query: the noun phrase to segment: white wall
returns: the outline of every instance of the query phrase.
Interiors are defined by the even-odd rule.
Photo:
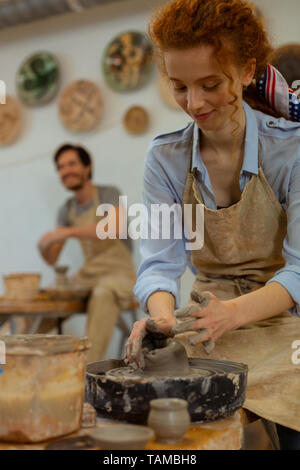
[[[154,74],[150,83],[139,91],[126,94],[115,93],[106,86],[101,70],[100,64],[103,51],[108,42],[117,34],[128,29],[146,30],[148,20],[151,10],[157,2],[153,0],[129,0],[102,6],[86,11],[79,15],[71,14],[5,30],[0,33],[0,79],[6,82],[8,94],[16,95],[15,83],[16,71],[25,57],[38,50],[46,50],[54,54],[61,63],[61,87],[57,98],[46,106],[32,109],[22,106],[24,118],[22,135],[14,145],[0,149],[0,216],[1,220],[0,275],[22,271],[37,271],[42,273],[44,287],[54,280],[52,269],[46,266],[37,253],[36,244],[40,236],[54,227],[57,208],[68,195],[59,182],[52,163],[53,150],[64,141],[83,143],[94,155],[94,181],[101,184],[116,184],[127,197],[129,204],[140,201],[145,151],[151,138],[157,134],[170,131],[185,125],[189,119],[181,112],[168,109],[162,102],[158,94]],[[69,82],[80,78],[89,78],[99,83],[104,96],[105,112],[99,127],[94,132],[78,135],[71,134],[63,128],[58,118],[57,107],[59,94]],[[275,44],[300,40],[298,27],[300,10],[299,0],[262,0],[257,2],[268,19]],[[129,136],[122,127],[122,117],[126,109],[133,104],[143,104],[151,115],[151,127],[147,133],[138,137]],[[81,265],[82,257],[76,241],[70,241],[62,254],[61,262],[70,265],[73,272]],[[84,319],[69,321],[65,331],[81,334],[84,328]],[[187,299],[192,278],[190,273],[185,274],[182,284],[182,302]],[[135,262],[139,264],[138,242],[135,242]],[[108,355],[114,355],[115,336]]]

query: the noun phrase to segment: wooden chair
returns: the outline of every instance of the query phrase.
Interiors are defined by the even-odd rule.
[[[275,424],[264,419],[260,417],[246,409],[242,408],[239,412],[244,430],[244,450],[279,450],[280,446]]]

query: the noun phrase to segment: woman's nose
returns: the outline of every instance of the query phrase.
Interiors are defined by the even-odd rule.
[[[205,102],[202,92],[198,89],[199,90],[191,90],[188,92],[187,103],[188,108],[189,112],[196,114],[196,113],[202,109],[203,109]]]

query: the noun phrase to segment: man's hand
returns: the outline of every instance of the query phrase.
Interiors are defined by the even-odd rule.
[[[51,232],[49,232],[44,235],[43,236],[38,243],[38,247],[41,252],[43,252],[49,248],[52,245],[56,243],[63,242],[67,239],[72,236],[71,228],[69,227],[58,227],[58,228]]]

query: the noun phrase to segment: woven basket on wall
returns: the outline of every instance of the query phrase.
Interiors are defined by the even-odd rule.
[[[24,300],[28,300],[34,298],[38,293],[40,285],[41,275],[36,273],[18,273],[16,274],[12,274],[7,276],[3,276],[3,280],[5,291],[5,298],[9,299]]]

